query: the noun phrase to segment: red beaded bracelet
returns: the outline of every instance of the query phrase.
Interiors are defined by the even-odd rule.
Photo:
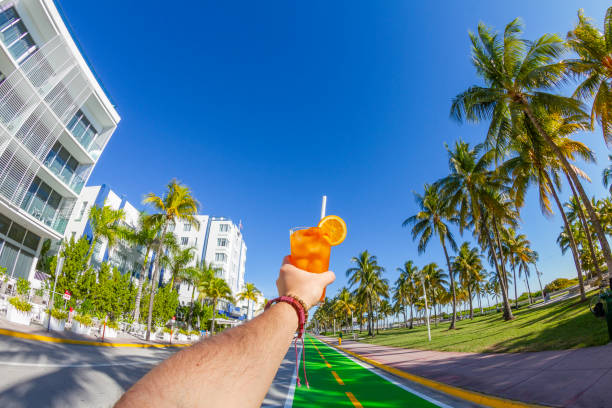
[[[298,318],[297,336],[294,340],[294,345],[296,360],[296,374],[298,387],[301,386],[299,375],[297,344],[297,340],[301,338],[302,344],[302,352],[304,372],[304,376],[307,387],[309,388],[309,384],[306,375],[306,371],[305,350],[303,337],[305,324],[307,317],[307,312],[303,305],[304,303],[299,298],[292,296],[281,296],[267,302],[264,309],[265,311],[271,306],[276,303],[284,302],[289,304],[293,307],[297,314]]]

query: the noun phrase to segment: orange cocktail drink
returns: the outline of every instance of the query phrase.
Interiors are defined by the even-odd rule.
[[[291,230],[290,240],[291,254],[291,263],[295,266],[306,271],[314,273],[322,273],[329,270],[329,263],[331,250],[331,246],[337,245],[343,241],[346,234],[346,226],[340,218],[335,216],[329,216],[322,219],[317,227],[305,228],[298,228]],[[320,300],[323,301],[325,297],[325,289]]]

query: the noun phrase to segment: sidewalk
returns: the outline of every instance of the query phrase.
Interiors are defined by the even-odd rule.
[[[398,348],[386,346],[373,345],[351,341],[342,341],[342,348],[383,364],[415,375],[460,388],[508,399],[547,406],[581,408],[612,407],[612,396],[610,392],[612,381],[612,345],[570,350],[498,354],[445,352]],[[320,339],[337,346],[337,339],[319,336]]]
[[[60,332],[51,330],[47,332],[47,328],[33,322],[28,326],[10,322],[5,317],[0,317],[0,335],[6,335],[13,336],[21,334],[36,336],[42,336],[52,338],[46,341],[64,342],[71,343],[89,345],[86,343],[104,343],[118,347],[125,346],[159,347],[176,346],[186,346],[192,343],[182,343],[173,341],[171,346],[166,342],[154,340],[148,342],[132,335],[121,333],[115,338],[106,338],[102,339],[100,335],[96,334],[89,336],[79,335],[67,330]],[[44,341],[46,340],[40,339],[33,338],[36,340]],[[97,344],[88,344],[92,346]]]

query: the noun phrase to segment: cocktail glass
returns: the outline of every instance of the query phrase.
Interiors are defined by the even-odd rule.
[[[290,230],[291,264],[299,268],[312,273],[322,273],[329,270],[329,263],[331,248],[329,241],[324,235],[321,229],[317,227],[298,227]],[[325,288],[320,300],[323,301],[325,297]]]

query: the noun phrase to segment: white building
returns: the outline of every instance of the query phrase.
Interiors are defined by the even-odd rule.
[[[125,213],[124,223],[126,227],[137,229],[140,211],[123,197],[119,195],[104,184],[100,186],[88,186],[83,189],[77,201],[73,215],[69,221],[66,230],[65,236],[68,240],[73,239],[77,240],[83,236],[92,239],[92,230],[88,220],[88,214],[94,204],[99,207],[108,206],[115,210],[123,209]],[[92,257],[92,265],[97,266],[106,261],[113,267],[117,267],[122,274],[129,273],[139,276],[144,258],[144,248],[138,248],[126,242],[119,240],[115,246],[109,250],[106,239],[100,238],[94,249]]]
[[[219,270],[218,276],[224,278],[232,291],[232,295],[236,298],[243,289],[246,263],[246,247],[240,228],[229,219],[222,217],[211,217],[207,215],[195,215],[199,223],[199,229],[182,221],[169,227],[169,231],[174,233],[181,248],[193,248],[194,257],[190,267],[203,260]],[[112,190],[106,185],[85,187],[77,200],[73,214],[67,225],[65,238],[77,240],[84,235],[90,240],[92,236],[92,231],[88,221],[88,215],[93,204],[102,207],[107,205],[114,209],[123,209],[126,214],[125,225],[134,228],[138,225],[139,211],[122,196]],[[109,252],[106,240],[101,238],[95,247],[91,264],[98,265],[104,261],[117,268],[123,273],[129,273],[139,276],[144,258],[145,248],[135,248],[131,245],[120,242]],[[190,303],[193,286],[181,283],[179,287],[179,301],[183,304]],[[236,303],[242,310],[225,310],[233,316],[244,314],[247,309],[247,301]],[[162,269],[160,279],[167,283],[171,278],[171,273]],[[220,301],[220,309],[227,309],[230,305],[224,301]],[[148,265],[147,272],[150,278],[152,264]],[[149,261],[154,260],[154,253],[150,253]]]
[[[77,198],[120,119],[118,114],[77,47],[52,0],[14,0],[0,2],[0,265],[6,268],[9,275],[33,280],[36,262],[42,243],[46,239],[58,240],[62,238]]]

